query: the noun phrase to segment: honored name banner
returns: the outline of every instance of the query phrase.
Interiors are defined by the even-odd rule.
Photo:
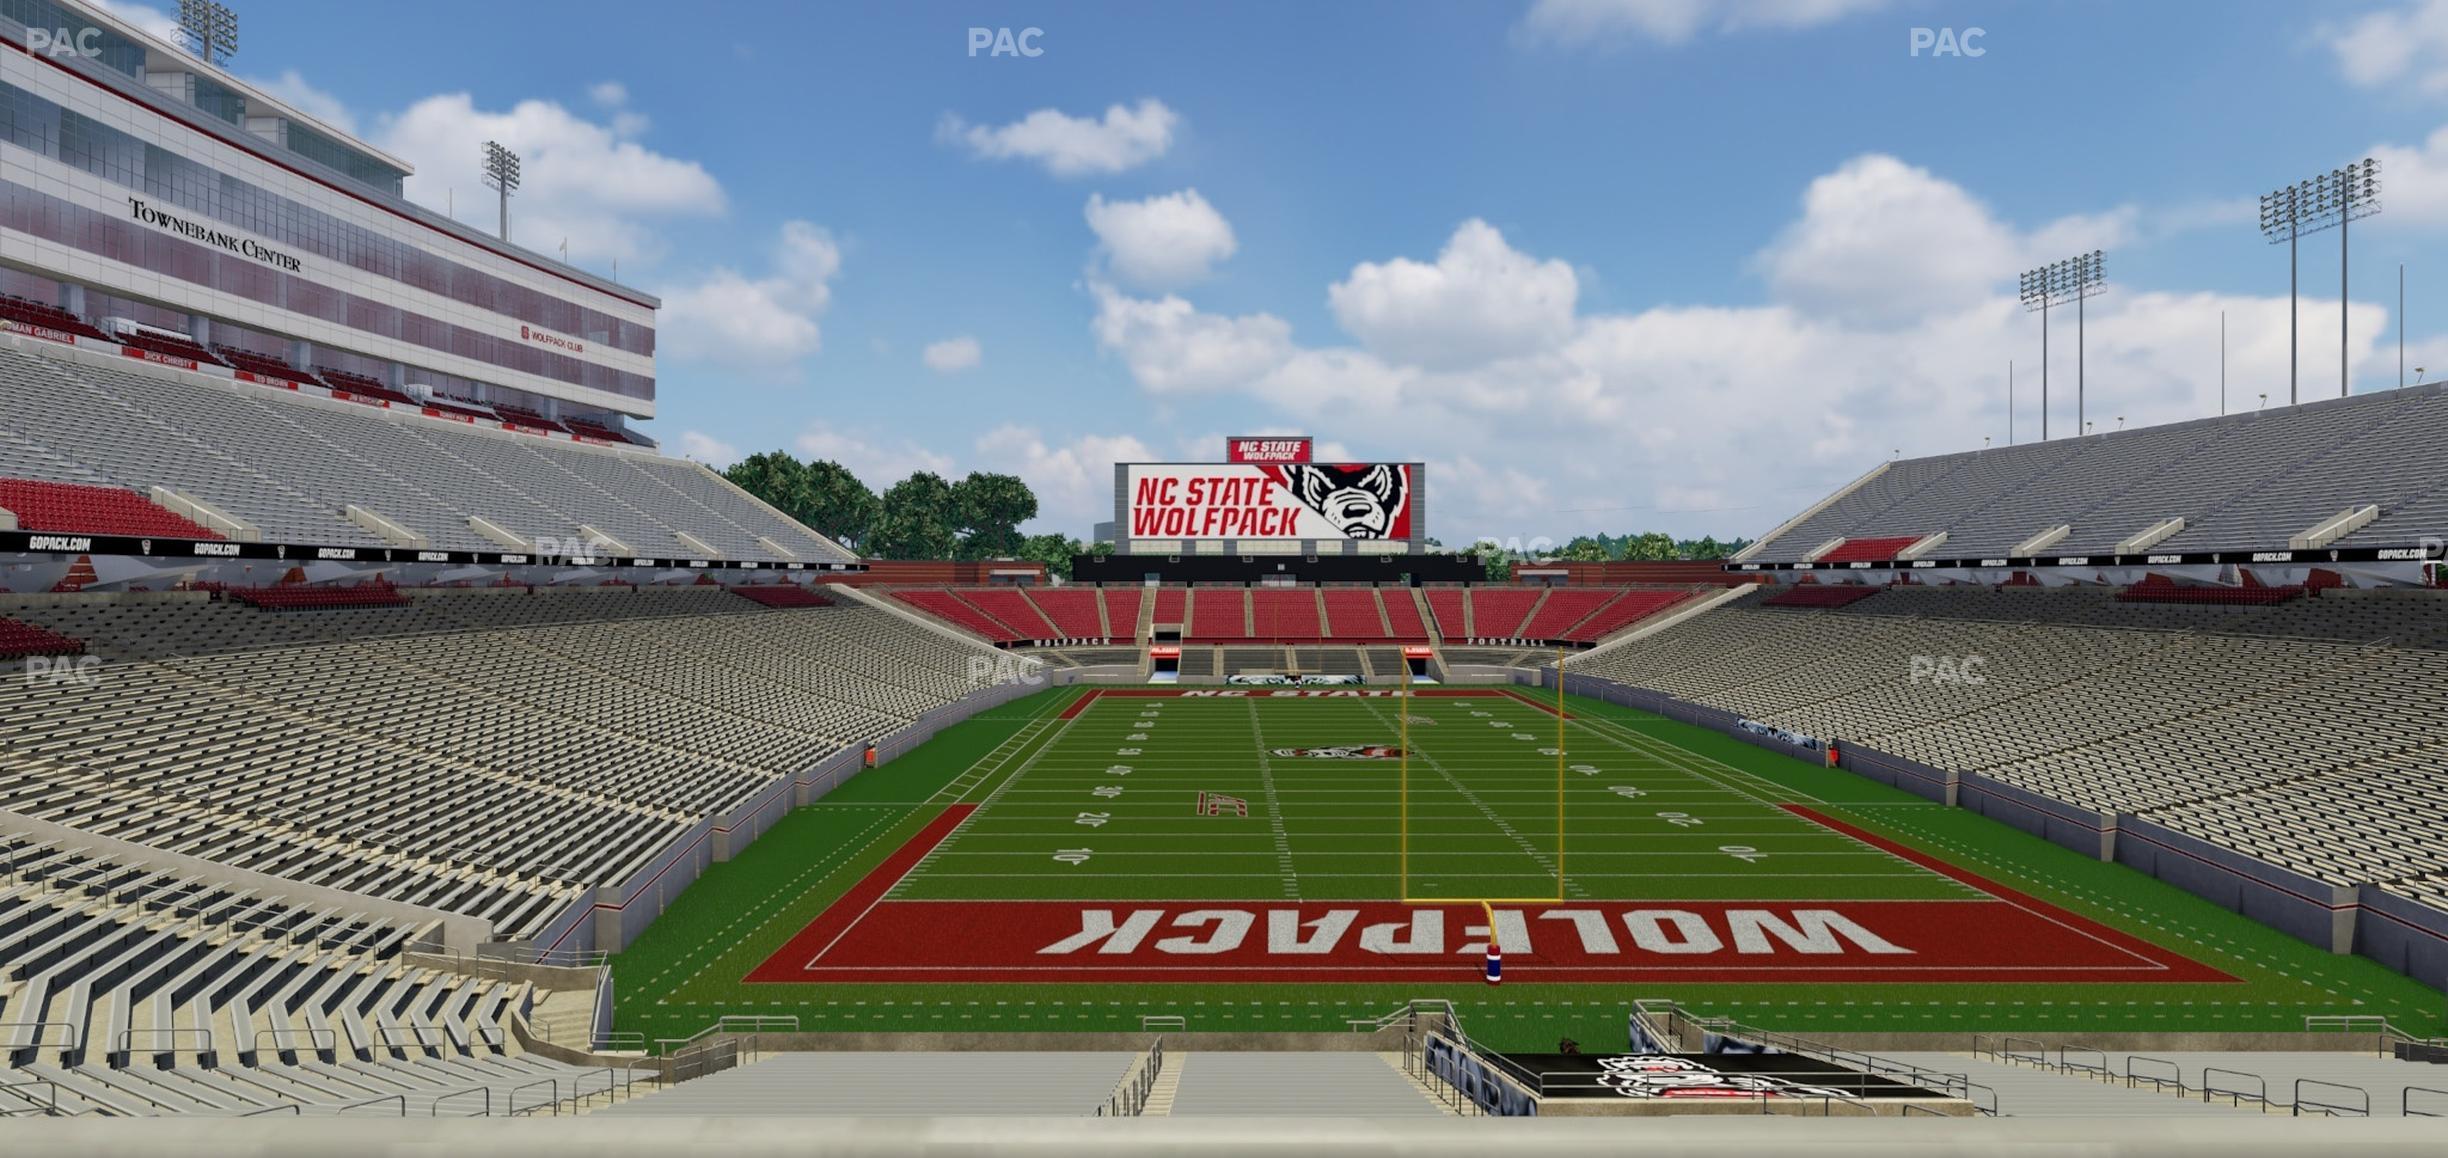
[[[2299,565],[2318,566],[2334,563],[2415,562],[2448,560],[2448,545],[2435,541],[2414,545],[2289,549],[2238,549],[2209,551],[2071,554],[2052,556],[2003,556],[1843,562],[1747,562],[1722,564],[1721,570],[1736,573],[1846,571],[1985,569],[2017,569],[2041,567],[2077,567],[2122,568],[2191,565]]]
[[[442,564],[458,566],[543,566],[642,569],[818,571],[862,571],[864,564],[768,561],[450,550],[176,539],[17,530],[0,532],[0,553],[122,556],[206,561],[267,560],[302,563],[319,561],[373,564]]]

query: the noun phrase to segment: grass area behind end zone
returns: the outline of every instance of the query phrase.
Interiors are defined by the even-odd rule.
[[[790,813],[728,861],[711,865],[677,898],[654,897],[664,912],[633,945],[615,956],[615,1023],[625,1029],[650,1021],[658,1035],[679,1024],[654,1015],[670,991],[720,963],[764,938],[775,942],[800,928],[871,865],[914,834],[936,810],[926,803],[1030,724],[1050,717],[1081,694],[1073,689],[1052,689],[1019,699],[951,726],[900,758],[852,777],[819,801]],[[752,959],[731,974],[735,978],[755,963]]]

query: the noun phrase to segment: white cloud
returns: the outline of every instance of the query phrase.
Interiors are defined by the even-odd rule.
[[[1165,105],[1151,97],[1130,108],[1117,103],[1105,110],[1102,120],[1071,116],[1053,108],[1035,110],[1019,120],[1002,126],[971,125],[954,114],[946,114],[937,128],[940,140],[965,145],[975,157],[1000,160],[1019,159],[1037,162],[1057,177],[1112,174],[1133,169],[1164,154],[1170,148],[1180,117]]]
[[[1356,265],[1347,278],[1329,288],[1328,301],[1340,325],[1369,349],[1395,359],[1433,366],[1469,364],[1549,346],[1570,335],[1579,285],[1571,266],[1560,260],[1538,261],[1511,248],[1496,228],[1473,218],[1456,229],[1433,265],[1404,258]]]
[[[1095,335],[1152,396],[1233,395],[1300,429],[1352,437],[1361,456],[1424,459],[1436,497],[1431,532],[1450,544],[1485,535],[1526,540],[1607,529],[1755,535],[1896,451],[1908,456],[1960,451],[2007,438],[2004,360],[2022,360],[2015,434],[2028,442],[2038,430],[2038,326],[2013,297],[2012,270],[2047,247],[2084,248],[2135,228],[2136,213],[2121,209],[2018,231],[1950,182],[1882,157],[1850,161],[1805,198],[1800,218],[1763,256],[1779,300],[1752,307],[1672,305],[1608,314],[1536,308],[1470,336],[1466,357],[1423,336],[1435,305],[1474,301],[1474,288],[1530,276],[1543,267],[1488,234],[1468,241],[1487,260],[1474,264],[1396,259],[1359,268],[1400,273],[1340,285],[1398,281],[1417,290],[1382,295],[1411,309],[1352,310],[1352,345],[1301,346],[1274,314],[1210,315],[1178,295],[1145,300],[1100,287]],[[2220,312],[2228,317],[2230,407],[2249,410],[2264,390],[2283,398],[2287,373],[2286,298],[2126,291],[2092,301],[2087,324],[2089,417],[2103,430],[2217,413]],[[1886,235],[1899,217],[1919,220],[1952,246],[1977,250],[1979,263],[1944,252],[1842,275],[1859,234]],[[2376,353],[2385,311],[2358,302],[2349,353],[2374,386],[2394,382],[2393,353]],[[2309,398],[2335,392],[2335,326],[2306,328],[2302,365]],[[2072,334],[2054,328],[2053,435],[2073,433]],[[1454,267],[1511,271],[1509,275],[1459,276]],[[1865,309],[1858,300],[1883,296],[1902,303]]]
[[[1050,444],[1037,428],[1007,423],[981,436],[975,444],[983,468],[1008,472],[1022,477],[1039,499],[1040,513],[1034,524],[1085,539],[1094,523],[1112,518],[1113,466],[1116,462],[1153,461],[1160,457],[1145,443],[1134,436],[1086,434],[1060,444]]]
[[[1569,43],[1639,39],[1672,46],[1686,43],[1705,33],[1729,34],[1757,29],[1799,31],[1886,6],[1887,0],[1537,0],[1523,20],[1521,31],[1534,41]]]
[[[173,46],[185,47],[188,43],[174,16],[148,5],[131,3],[126,0],[98,0],[99,6],[112,15]]]
[[[1802,215],[1756,258],[1776,299],[1810,313],[1865,325],[1896,324],[1975,304],[2021,269],[2079,252],[2115,246],[2133,236],[2138,213],[2129,208],[2053,221],[2025,235],[2000,219],[1962,187],[1890,156],[1870,153],[1812,181],[1803,197]]]
[[[675,450],[682,457],[698,460],[719,470],[724,469],[737,462],[742,456],[732,444],[695,430],[681,431],[668,450]]]
[[[982,357],[981,345],[974,337],[963,335],[929,344],[922,352],[921,360],[927,368],[938,373],[949,374],[973,368],[980,364]]]
[[[608,80],[591,85],[587,90],[590,100],[599,106],[609,109],[627,105],[629,95],[625,85],[617,81]]]
[[[663,295],[659,353],[678,359],[697,360],[750,370],[783,371],[822,348],[819,320],[831,302],[831,281],[840,273],[841,249],[826,230],[803,221],[791,221],[782,228],[769,274],[752,278],[726,266]]]
[[[566,236],[573,263],[598,268],[615,259],[636,267],[661,255],[661,243],[651,224],[660,218],[720,216],[728,207],[723,187],[698,163],[655,152],[632,138],[632,127],[594,123],[553,102],[527,99],[506,110],[479,109],[467,92],[430,96],[382,122],[374,136],[375,144],[410,161],[419,171],[406,182],[407,196],[433,209],[464,203],[471,208],[455,211],[461,219],[481,226],[495,223],[494,195],[483,186],[480,173],[480,144],[497,140],[521,156],[523,181],[511,204],[513,240],[538,252],[555,251]]]
[[[908,440],[887,441],[874,435],[837,430],[820,420],[810,423],[792,443],[798,456],[807,461],[831,460],[842,465],[878,494],[916,472],[925,471],[955,478],[955,466],[951,459]]]
[[[2409,84],[2429,96],[2448,92],[2448,0],[2417,0],[2397,7],[2368,12],[2342,27],[2329,27],[2322,31],[2345,79],[2362,88],[2380,88]]]
[[[256,78],[248,82],[299,112],[345,133],[357,134],[357,127],[354,116],[339,98],[314,87],[295,69],[286,69],[278,77],[268,80]]]
[[[1292,356],[1289,324],[1267,313],[1232,317],[1202,313],[1178,295],[1149,300],[1129,297],[1107,286],[1092,286],[1100,308],[1092,327],[1101,347],[1121,355],[1140,385],[1155,393],[1198,392],[1247,381],[1268,372]]]
[[[1212,266],[1236,253],[1237,242],[1229,222],[1193,188],[1136,201],[1109,201],[1093,193],[1085,208],[1086,221],[1097,237],[1108,267],[1123,279],[1143,287],[1164,288],[1201,280],[1209,276]]]

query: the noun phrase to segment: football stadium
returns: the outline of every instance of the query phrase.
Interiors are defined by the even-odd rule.
[[[2448,383],[2377,384],[2130,427],[1844,460],[1843,481],[1758,513],[1755,537],[1662,557],[1452,547],[1489,476],[1383,439],[1352,456],[1334,429],[1126,447],[1086,465],[1097,532],[1043,556],[1010,518],[972,518],[975,552],[897,546],[895,486],[869,529],[810,499],[817,463],[760,455],[717,471],[657,429],[657,330],[686,324],[660,297],[509,239],[521,159],[482,140],[497,232],[407,196],[414,165],[278,87],[225,70],[227,8],[181,3],[180,44],[115,3],[0,1],[0,581],[0,1139],[11,1153],[230,1145],[258,1153],[421,1147],[760,1152],[828,1134],[841,1151],[1215,1152],[1866,1146],[1937,1153],[2065,1144],[2292,1154],[2335,1145],[2436,1153],[2448,1134]],[[2097,252],[2025,275],[2025,305],[2076,307],[2102,284]],[[2374,209],[2369,165],[2318,178],[2317,209],[2340,225]],[[976,508],[998,483],[924,477]]]

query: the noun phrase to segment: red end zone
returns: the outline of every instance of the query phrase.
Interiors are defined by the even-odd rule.
[[[964,804],[948,809],[744,979],[754,983],[1173,982],[1196,983],[1451,982],[1475,976],[1489,934],[1480,906],[1355,902],[885,901],[885,892],[974,811]],[[1799,805],[1788,810],[1981,890],[1982,898],[1938,901],[1592,902],[1498,907],[1495,930],[1510,982],[2014,982],[2105,983],[2234,981],[2209,967]]]

